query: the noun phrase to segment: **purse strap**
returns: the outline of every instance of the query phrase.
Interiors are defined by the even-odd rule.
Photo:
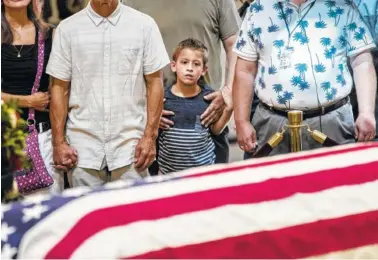
[[[38,31],[38,48],[37,67],[37,71],[33,87],[31,93],[32,94],[37,93],[40,86],[40,83],[43,72],[44,66],[44,61],[45,43],[42,31]],[[35,123],[36,125],[35,116],[35,109],[31,108],[29,108],[27,123],[30,132],[35,130]]]

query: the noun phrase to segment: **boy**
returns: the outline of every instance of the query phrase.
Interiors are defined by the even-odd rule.
[[[215,146],[210,134],[219,135],[226,126],[230,119],[233,111],[231,99],[231,93],[227,93],[226,106],[220,119],[210,126],[202,126],[200,118],[201,114],[206,110],[209,105],[203,98],[214,90],[199,81],[207,73],[208,50],[202,42],[194,39],[188,39],[179,43],[175,50],[171,64],[171,69],[176,75],[176,82],[165,90],[165,100],[164,109],[172,111],[175,113],[171,118],[175,123],[174,127],[164,130],[160,130],[158,138],[158,155],[159,173],[165,174],[203,165],[210,165],[215,163]]]

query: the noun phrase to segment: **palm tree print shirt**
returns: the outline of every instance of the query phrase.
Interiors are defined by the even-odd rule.
[[[256,0],[250,6],[242,24],[234,50],[242,59],[253,61],[258,60],[258,71],[255,81],[255,91],[262,102],[283,109],[296,109],[307,110],[330,105],[349,95],[353,84],[353,80],[347,66],[347,57],[357,55],[364,51],[375,47],[374,41],[357,8],[352,0],[309,0],[299,7],[287,0],[272,0],[268,1]],[[290,49],[290,67],[282,67],[281,58],[287,54]],[[285,22],[285,18],[290,31],[290,37]]]

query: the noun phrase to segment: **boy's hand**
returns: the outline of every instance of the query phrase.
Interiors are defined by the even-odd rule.
[[[225,103],[221,91],[217,91],[205,96],[204,99],[210,101],[211,99],[211,103],[204,113],[201,116],[201,123],[207,127],[218,120],[221,116],[225,107]]]
[[[166,116],[173,116],[174,114],[174,112],[162,109],[162,115],[159,124],[159,128],[163,130],[167,130],[172,126],[174,125],[174,122],[166,118]],[[164,99],[164,103],[166,100],[167,99]]]

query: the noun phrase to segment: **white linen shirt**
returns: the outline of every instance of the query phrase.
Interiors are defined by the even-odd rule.
[[[288,0],[272,0],[266,1],[256,0],[251,5],[242,24],[238,39],[235,45],[234,50],[240,58],[251,61],[258,61],[258,71],[255,81],[255,91],[261,101],[269,105],[283,110],[292,109],[309,110],[330,105],[349,95],[353,85],[353,80],[347,66],[347,57],[356,55],[375,46],[374,42],[367,27],[361,19],[359,12],[352,0],[309,0],[299,7]],[[286,68],[280,64],[282,56],[287,46],[292,50],[291,57],[291,67]],[[291,34],[290,39],[285,21],[285,17]]]
[[[154,20],[150,17],[140,12],[119,3],[116,10],[107,18],[103,18],[94,11],[89,3],[85,9],[61,22],[56,30],[50,59],[46,70],[49,75],[64,81],[71,81],[68,115],[66,133],[71,146],[78,150],[78,167],[100,170],[104,157],[110,171],[133,163],[135,148],[145,129],[147,113],[146,106],[146,87],[144,76],[155,72],[163,68],[170,62],[159,30]]]

